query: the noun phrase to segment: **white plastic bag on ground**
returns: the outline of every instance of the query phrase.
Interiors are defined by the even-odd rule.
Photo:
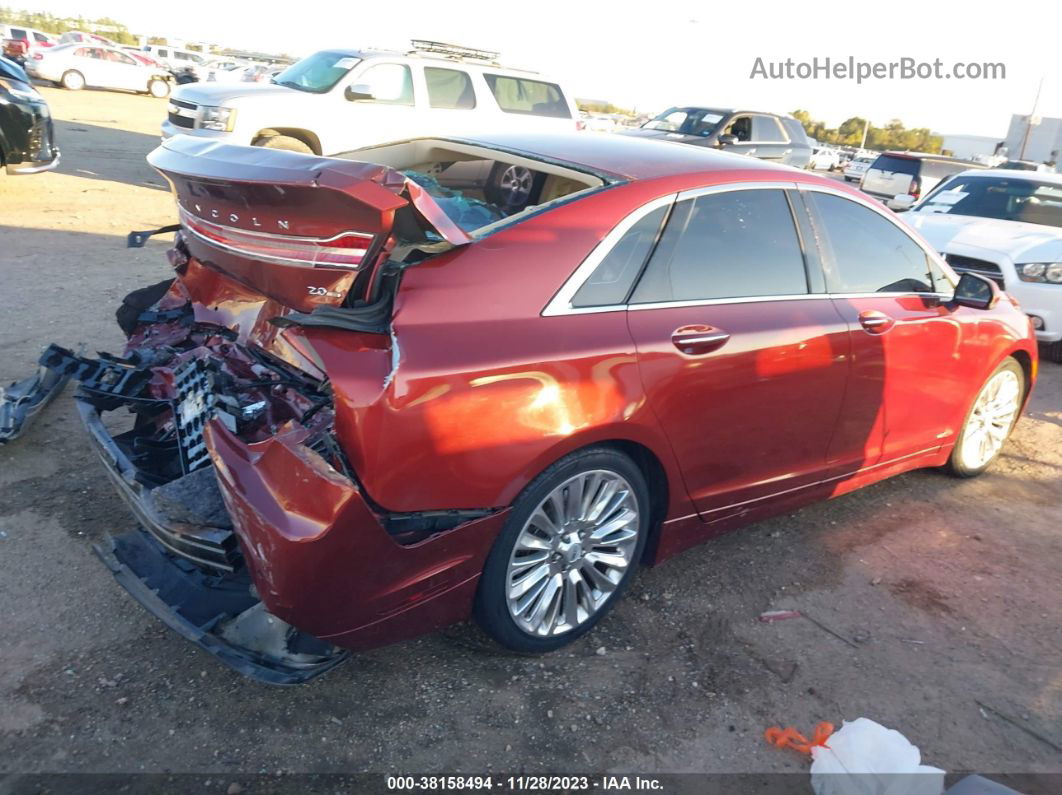
[[[854,721],[845,723],[827,739],[826,746],[812,746],[811,785],[816,795],[942,795],[945,771],[921,764],[920,751],[901,734],[866,718],[859,718]]]

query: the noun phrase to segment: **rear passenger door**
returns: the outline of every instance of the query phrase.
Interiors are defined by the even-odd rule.
[[[428,112],[426,116],[431,118],[427,123],[432,134],[469,134],[475,131],[480,116],[475,112],[478,104],[475,90],[471,75],[465,69],[424,66],[423,73]]]
[[[787,136],[779,121],[775,117],[764,115],[754,115],[751,117],[752,123],[752,141],[755,147],[749,153],[760,159],[781,162],[789,155],[791,151]]]
[[[794,218],[789,190],[774,186],[729,187],[681,194],[628,304],[628,323],[637,351],[646,397],[670,441],[697,509],[708,522],[745,514],[766,498],[816,481],[825,469],[827,448],[838,417],[847,376],[848,329],[825,294],[818,262],[805,262],[801,239],[809,235],[805,217]]]

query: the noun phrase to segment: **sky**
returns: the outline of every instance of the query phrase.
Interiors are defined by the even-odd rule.
[[[766,0],[738,2],[551,0],[517,3],[494,0],[399,0],[392,2],[307,3],[304,7],[288,2],[221,3],[216,0],[181,0],[175,3],[146,3],[140,0],[7,0],[5,6],[34,6],[61,15],[108,16],[126,24],[132,32],[198,39],[235,47],[303,55],[329,47],[378,47],[406,49],[410,38],[433,39],[499,51],[503,64],[541,71],[560,80],[575,97],[607,100],[620,106],[655,112],[674,105],[697,104],[786,112],[800,108],[833,126],[854,115],[880,125],[896,117],[909,127],[927,127],[939,133],[1004,137],[1012,113],[1030,113],[1042,78],[1039,116],[1062,116],[1062,1],[1014,0],[1008,4],[958,2],[873,4]],[[923,63],[939,58],[948,72],[955,63],[1004,63],[1005,80],[914,79],[910,80],[762,79],[751,76],[755,62],[810,61],[814,58],[889,63],[907,57]]]

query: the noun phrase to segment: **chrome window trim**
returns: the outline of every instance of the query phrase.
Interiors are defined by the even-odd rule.
[[[649,213],[661,206],[706,195],[752,189],[793,189],[826,193],[845,198],[870,209],[893,223],[939,265],[946,276],[955,274],[951,268],[936,251],[921,243],[902,222],[880,204],[829,186],[793,181],[757,181],[751,182],[729,183],[690,189],[655,199],[633,211],[616,225],[597,245],[565,282],[540,314],[544,316],[562,316],[627,311],[800,300],[846,299],[905,296],[937,297],[943,300],[951,300],[954,293],[901,291],[896,292],[832,293],[811,293],[680,300],[637,304],[618,304],[589,307],[571,307],[571,300],[600,263],[631,227]]]
[[[565,282],[542,311],[540,316],[551,316],[593,313],[623,309],[625,305],[602,306],[576,308],[570,304],[575,295],[602,261],[630,229],[645,216],[661,207],[672,205],[680,194],[671,193],[648,202],[630,213],[608,232]]]

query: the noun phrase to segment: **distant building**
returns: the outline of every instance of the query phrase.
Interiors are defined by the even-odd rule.
[[[996,137],[979,136],[971,135],[934,133],[942,138],[942,149],[947,151],[957,158],[971,160],[979,156],[990,156],[994,154],[995,150],[1001,139]]]
[[[1005,141],[1008,156],[1013,159],[1020,159],[1039,162],[1058,162],[1062,154],[1062,118],[1034,117],[1039,123],[1029,125],[1029,116],[1022,114],[1013,114]],[[1025,142],[1024,153],[1022,149],[1023,140]]]

